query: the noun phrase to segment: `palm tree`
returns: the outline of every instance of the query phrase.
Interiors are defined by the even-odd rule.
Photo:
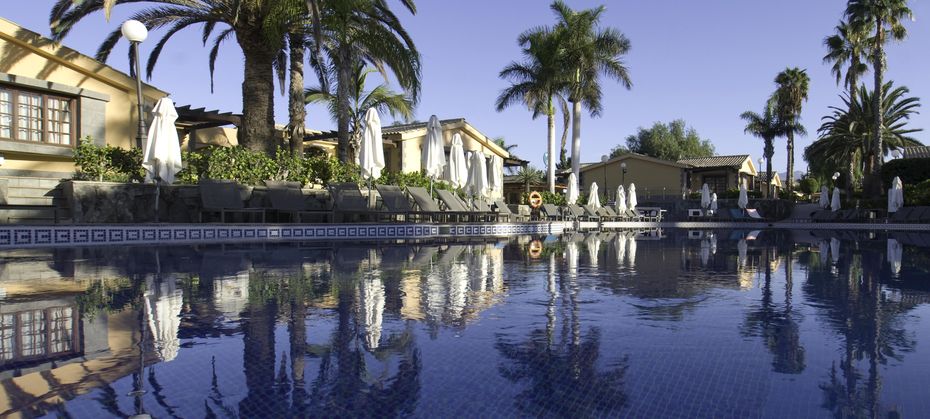
[[[497,111],[501,112],[508,106],[521,101],[533,112],[532,116],[533,120],[543,113],[547,116],[548,142],[547,176],[549,191],[554,193],[556,160],[555,141],[555,103],[560,104],[564,115],[568,115],[567,105],[564,98],[559,92],[563,85],[560,68],[558,44],[560,40],[549,28],[538,28],[523,33],[519,38],[519,44],[523,47],[524,63],[512,62],[500,72],[499,77],[511,81],[511,86],[501,92],[496,102]]]
[[[350,129],[352,116],[351,87],[355,82],[358,65],[371,62],[382,74],[386,74],[385,68],[390,69],[401,87],[407,91],[410,100],[414,103],[418,100],[420,87],[420,56],[411,38],[396,15],[390,9],[386,0],[334,0],[325,2],[325,7],[321,9],[320,21],[322,26],[321,49],[328,58],[337,83],[335,97],[339,143],[338,156],[341,162],[354,161],[354,149],[351,142]],[[413,0],[402,0],[401,4],[412,13],[417,12]]]
[[[842,82],[850,96],[850,101],[855,103],[859,78],[868,70],[868,66],[863,60],[867,54],[868,29],[859,24],[852,24],[842,20],[835,28],[836,33],[824,39],[824,44],[829,52],[823,58],[824,63],[832,63],[832,71],[836,78],[837,85]]]
[[[604,6],[575,12],[561,0],[556,0],[551,6],[558,21],[554,31],[559,33],[560,43],[560,63],[567,81],[566,91],[572,106],[572,171],[576,176],[580,176],[581,130],[581,109],[583,104],[588,110],[591,116],[599,116],[602,110],[600,77],[602,74],[615,80],[628,89],[633,86],[627,69],[620,58],[630,51],[630,42],[621,32],[613,28],[600,29],[598,26],[601,14],[606,10]]]
[[[778,120],[782,122],[783,133],[786,137],[787,147],[787,191],[789,195],[793,192],[794,174],[794,134],[807,135],[804,127],[799,123],[802,104],[808,98],[809,78],[805,70],[797,68],[788,68],[776,76],[775,82],[778,87],[771,98]]]
[[[875,34],[871,39],[870,53],[874,79],[874,89],[877,93],[883,86],[883,78],[886,63],[884,48],[889,36],[895,40],[903,40],[906,36],[907,32],[901,20],[914,17],[909,7],[907,0],[849,0],[846,11],[846,15],[849,20],[862,27],[873,29]],[[879,175],[882,164],[882,152],[883,148],[881,129],[884,125],[880,101],[883,94],[874,94],[872,103],[873,117],[876,121],[872,126],[871,170],[867,177],[866,188],[871,194],[879,194],[883,193]]]
[[[143,23],[151,30],[166,29],[165,33],[152,50],[147,61],[147,73],[150,77],[161,51],[172,36],[184,29],[201,24],[204,29],[203,37],[205,44],[217,27],[223,25],[228,26],[215,38],[215,45],[234,35],[244,55],[244,80],[242,85],[243,115],[239,135],[240,144],[252,150],[261,150],[272,153],[276,145],[272,142],[274,126],[273,97],[274,62],[280,45],[269,45],[266,35],[268,19],[275,3],[270,0],[202,0],[195,2],[171,0],[149,0],[153,5],[140,10],[130,17]],[[61,41],[69,34],[74,25],[87,16],[102,10],[108,15],[111,8],[120,4],[138,3],[138,0],[57,0],[50,13],[50,24],[53,40]],[[122,38],[119,27],[107,36],[98,49],[96,59],[105,62],[118,41]]]
[[[747,111],[741,114],[740,118],[747,122],[743,132],[763,139],[764,145],[764,154],[766,161],[766,174],[769,185],[766,189],[766,196],[771,196],[772,164],[771,160],[774,155],[774,141],[776,137],[783,135],[784,129],[782,122],[778,120],[773,103],[767,103],[764,111],[761,115],[751,111]]]
[[[367,76],[377,70],[365,68],[360,64],[355,64],[353,82],[347,89],[349,93],[350,111],[348,122],[352,135],[352,144],[356,143],[361,132],[364,116],[368,109],[375,108],[381,113],[388,113],[395,118],[410,119],[413,114],[413,103],[411,99],[403,94],[391,91],[387,84],[381,84],[369,91],[365,90]],[[338,98],[322,87],[316,86],[304,90],[304,103],[317,103],[326,105],[333,120],[340,119]]]
[[[853,178],[858,169],[862,169],[862,161],[874,147],[872,139],[874,113],[872,109],[875,93],[862,84],[854,101],[849,95],[843,98],[844,107],[831,107],[833,113],[823,118],[824,122],[818,130],[819,139],[805,149],[805,158],[813,168],[823,173],[828,173],[841,168],[845,169],[848,178]],[[880,129],[883,149],[880,156],[884,156],[894,148],[922,145],[910,135],[921,130],[905,126],[911,117],[917,114],[920,105],[918,97],[906,97],[910,90],[903,86],[895,88],[890,81],[883,86],[880,100],[883,125]]]
[[[541,183],[544,175],[542,171],[534,167],[530,166],[522,166],[516,174],[516,175],[520,182],[524,184],[526,194],[529,193],[532,185],[535,185]]]

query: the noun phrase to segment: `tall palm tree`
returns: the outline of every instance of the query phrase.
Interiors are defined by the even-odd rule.
[[[567,118],[567,105],[560,91],[564,84],[560,66],[558,45],[560,41],[550,28],[536,28],[521,34],[518,41],[523,48],[524,63],[512,62],[500,72],[499,77],[511,81],[511,85],[502,91],[496,101],[496,106],[498,113],[514,103],[523,102],[532,112],[533,120],[543,113],[547,116],[548,138],[547,180],[550,192],[555,193],[555,183],[556,154],[555,145],[555,104],[559,104]]]
[[[883,79],[886,63],[884,47],[889,38],[896,40],[902,40],[906,37],[907,33],[902,21],[914,17],[906,0],[850,0],[847,5],[846,14],[848,19],[858,25],[873,29],[874,33],[871,39],[870,54],[874,79],[874,89],[877,93],[884,83]],[[881,155],[883,150],[881,129],[883,125],[880,101],[883,94],[874,94],[873,98],[872,111],[876,123],[872,124],[871,170],[867,177],[867,191],[873,194],[882,194],[883,190],[879,175],[883,160]]]
[[[787,191],[789,195],[793,192],[794,184],[794,134],[807,135],[804,127],[799,123],[803,102],[807,100],[809,87],[809,78],[805,70],[797,68],[788,68],[776,76],[775,81],[777,88],[771,99],[777,116],[782,123],[783,133],[786,137],[787,147]]]
[[[412,102],[416,103],[419,97],[421,72],[420,55],[411,38],[385,0],[329,0],[321,10],[320,20],[322,28],[321,49],[328,58],[337,83],[335,94],[339,143],[338,156],[343,163],[355,160],[350,134],[350,124],[352,117],[351,88],[357,75],[356,70],[359,64],[371,63],[383,74],[387,74],[385,68],[390,69],[401,87],[405,89]],[[401,4],[412,13],[417,12],[413,0],[402,0]]]
[[[580,176],[581,130],[581,106],[587,107],[591,116],[599,116],[602,110],[600,77],[602,74],[615,80],[628,89],[633,86],[628,71],[621,58],[630,51],[630,42],[619,30],[612,28],[602,29],[598,27],[601,15],[606,10],[604,6],[578,11],[571,10],[562,0],[556,0],[551,7],[558,21],[554,30],[559,33],[561,47],[560,59],[567,82],[566,92],[572,105],[572,171],[576,176]]]
[[[381,113],[388,113],[396,118],[400,117],[407,120],[413,116],[413,101],[404,94],[391,91],[387,84],[381,84],[369,91],[365,91],[367,76],[377,70],[369,68],[364,68],[361,64],[357,64],[353,71],[354,75],[352,83],[347,89],[349,93],[350,111],[348,122],[352,135],[351,139],[353,144],[357,141],[360,134],[365,113],[371,108],[375,108]],[[304,94],[305,103],[317,103],[326,105],[333,120],[339,121],[340,116],[338,99],[327,90],[320,86],[316,86],[305,89]]]
[[[844,107],[831,107],[833,113],[823,118],[824,122],[818,130],[819,139],[805,149],[805,158],[813,168],[819,168],[821,172],[828,173],[838,169],[845,169],[848,178],[853,178],[858,170],[862,169],[862,160],[874,147],[872,139],[874,115],[872,108],[875,93],[862,84],[854,101],[849,95],[843,98]],[[917,114],[920,105],[918,97],[907,97],[909,90],[903,86],[895,88],[892,82],[888,82],[882,88],[880,102],[883,125],[880,129],[882,140],[882,156],[890,152],[892,148],[922,145],[910,135],[923,130],[907,127],[907,123],[911,117]]]
[[[751,111],[747,111],[741,114],[740,118],[746,122],[744,132],[762,139],[764,143],[764,154],[766,161],[766,171],[768,186],[766,189],[766,196],[771,196],[772,164],[771,160],[774,155],[774,141],[776,137],[783,135],[785,130],[782,122],[778,120],[775,108],[771,102],[766,104],[764,112],[760,114]]]
[[[843,84],[850,96],[850,101],[855,103],[859,79],[868,69],[867,63],[863,62],[867,58],[868,38],[869,29],[859,23],[853,23],[842,21],[835,28],[835,34],[824,39],[824,44],[828,51],[823,58],[824,63],[832,63],[832,71],[836,78],[837,84]]]
[[[203,24],[204,43],[208,40],[218,26],[229,26],[218,35],[216,43],[233,35],[244,55],[244,80],[242,85],[243,115],[239,135],[240,144],[252,150],[261,150],[272,153],[276,145],[272,142],[274,125],[273,96],[274,63],[280,45],[269,45],[264,31],[274,3],[270,0],[201,0],[196,2],[171,0],[148,0],[152,5],[138,11],[130,18],[138,20],[151,30],[166,29],[165,33],[152,50],[147,61],[147,74],[151,76],[152,71],[163,48],[174,35],[184,29]],[[50,13],[50,24],[53,39],[58,42],[65,38],[77,23],[87,16],[99,11],[109,12],[113,7],[123,4],[138,3],[138,0],[86,0],[79,2],[71,0],[57,0]],[[106,61],[118,41],[122,38],[120,28],[116,28],[107,36],[98,49],[96,57],[99,61]]]

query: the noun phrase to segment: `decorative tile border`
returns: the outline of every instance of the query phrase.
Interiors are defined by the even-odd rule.
[[[824,223],[802,222],[777,222],[769,223],[747,222],[602,222],[599,227],[609,229],[640,228],[668,228],[701,229],[729,228],[744,229],[779,229],[802,230],[869,230],[892,231],[930,231],[930,224],[862,223]],[[576,227],[569,222],[569,229]],[[585,223],[580,227],[585,228]]]
[[[212,242],[308,241],[315,240],[376,240],[421,239],[454,236],[504,236],[516,234],[558,234],[563,229],[548,223],[468,224],[443,225],[433,224],[395,224],[233,224],[229,225],[215,224],[79,225],[31,226],[0,226],[0,248],[80,246],[142,244],[182,244]]]

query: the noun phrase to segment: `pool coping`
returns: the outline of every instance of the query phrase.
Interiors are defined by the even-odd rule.
[[[577,231],[605,229],[743,229],[752,230],[775,229],[802,230],[930,231],[930,224],[850,223],[776,222],[611,222],[575,222],[554,221],[548,222],[439,224],[433,223],[362,223],[340,224],[83,224],[57,225],[12,225],[0,226],[0,249],[122,245],[162,245],[218,243],[313,241],[438,239],[464,237],[503,237],[519,234],[560,234],[567,230]]]

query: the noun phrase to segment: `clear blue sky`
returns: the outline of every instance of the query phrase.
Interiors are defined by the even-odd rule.
[[[761,155],[761,142],[744,134],[739,114],[746,110],[760,111],[773,86],[773,77],[788,65],[806,68],[811,78],[810,99],[804,106],[802,121],[813,135],[830,105],[839,105],[838,88],[827,65],[822,64],[824,37],[831,34],[845,7],[845,0],[710,1],[666,0],[568,1],[573,8],[586,8],[608,3],[602,23],[619,29],[631,39],[632,51],[625,59],[635,85],[630,92],[606,80],[603,117],[582,119],[583,161],[595,161],[639,127],[682,118],[715,144],[718,154],[752,154],[755,159]],[[527,28],[554,23],[547,1],[511,0],[438,1],[420,0],[416,17],[396,7],[423,56],[423,95],[415,117],[425,121],[432,113],[442,118],[464,117],[489,137],[502,136],[519,147],[514,152],[541,168],[546,139],[545,119],[531,120],[529,112],[517,106],[499,114],[494,109],[494,99],[507,83],[497,78],[498,71],[511,61],[520,58],[516,37]],[[227,42],[221,52],[216,75],[216,93],[210,94],[207,64],[208,48],[201,47],[199,28],[180,33],[165,47],[151,83],[170,92],[177,103],[240,112],[241,55],[234,41]],[[908,24],[909,40],[888,47],[889,78],[909,87],[913,95],[930,99],[930,26],[930,3],[911,1],[917,20]],[[109,23],[99,13],[76,27],[64,44],[92,56],[106,33],[119,25],[132,9],[119,5]],[[11,1],[2,11],[4,17],[43,34],[48,34],[47,19],[52,0]],[[322,108],[310,107],[307,125],[316,129],[332,129],[334,124]],[[127,69],[126,44],[121,42],[109,63],[123,70]],[[277,96],[274,117],[281,123],[286,122],[286,98]],[[807,167],[802,158],[803,148],[814,139],[812,135],[798,140],[796,159],[799,168]],[[785,160],[784,141],[778,141],[774,165],[783,172]],[[929,109],[912,121],[915,127],[930,128]],[[160,34],[154,33],[143,46],[146,56]],[[930,135],[919,132],[918,139],[926,143]]]

